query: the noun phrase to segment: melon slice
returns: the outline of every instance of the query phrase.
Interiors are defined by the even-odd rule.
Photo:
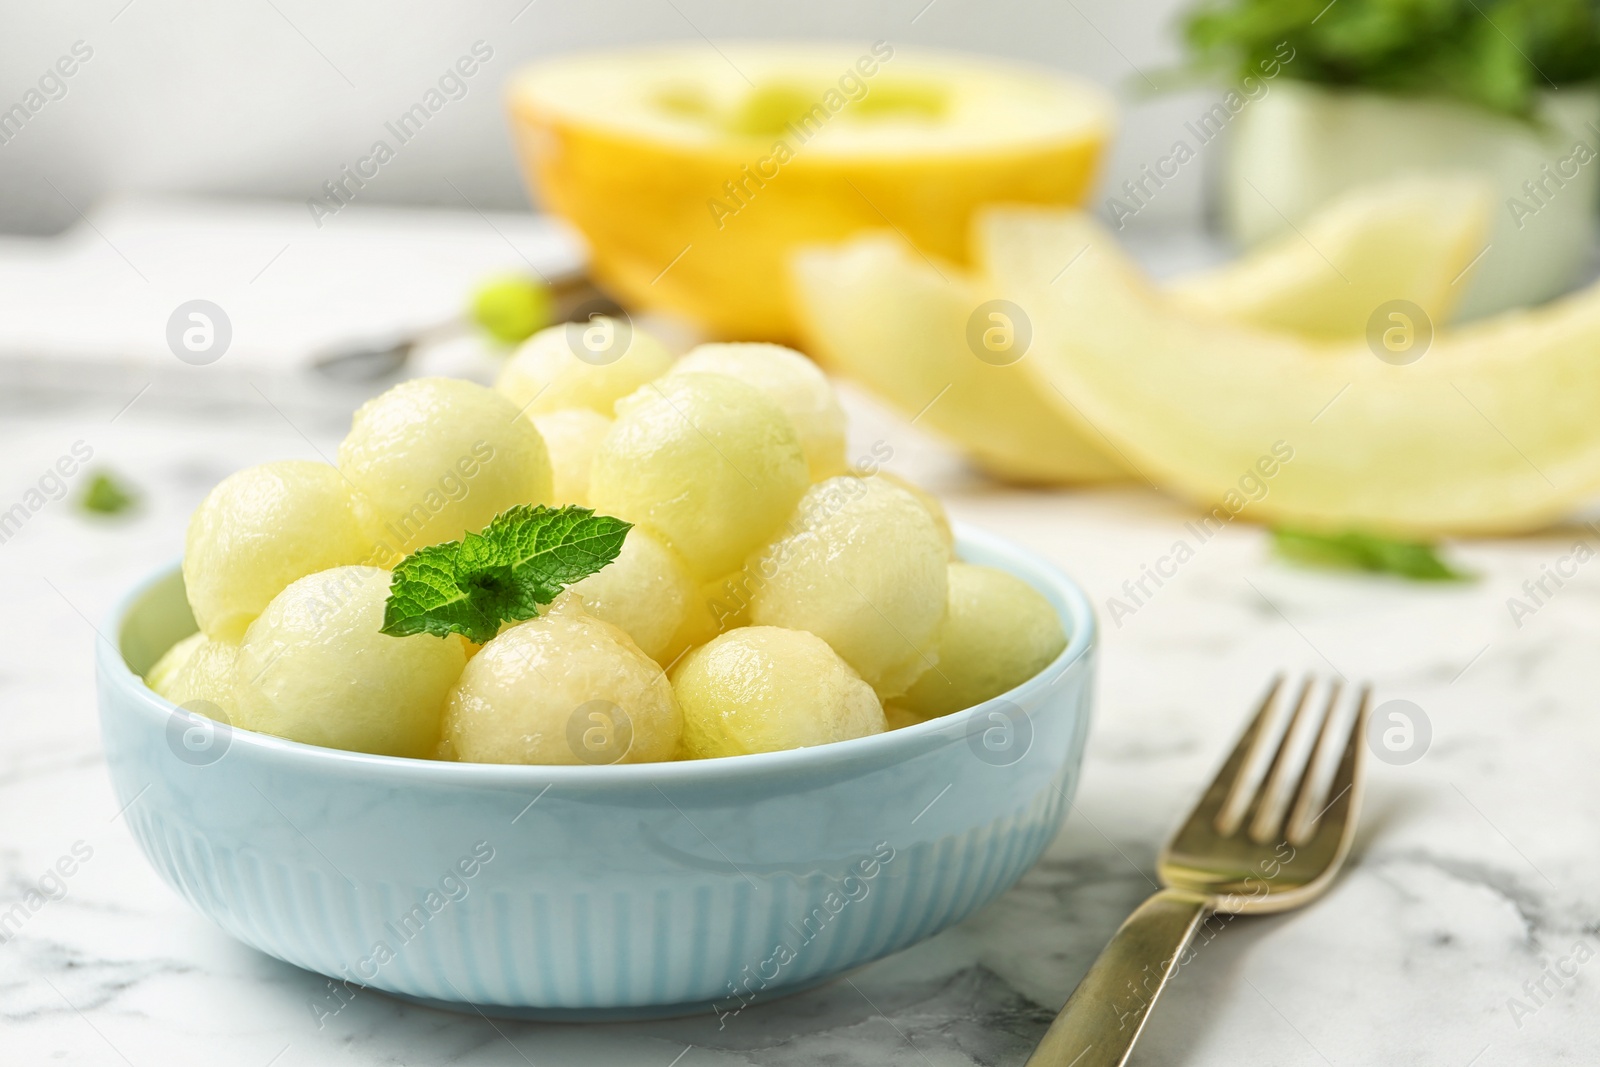
[[[983,469],[1006,480],[1049,483],[1096,482],[1127,477],[1123,469],[1105,457],[1093,438],[1040,395],[1039,384],[1021,368],[1032,356],[1004,365],[979,359],[968,340],[968,322],[991,294],[952,265],[923,258],[892,234],[869,234],[836,248],[803,250],[792,259],[791,281],[806,351],[835,372],[855,380],[919,424],[955,440]]]
[[[1218,268],[1185,277],[1172,284],[1168,291],[1179,307],[1247,324],[1322,338],[1363,337],[1375,310],[1393,300],[1408,300],[1421,308],[1436,326],[1446,322],[1471,278],[1463,275],[1485,248],[1492,204],[1489,186],[1479,178],[1412,176],[1356,189],[1319,210],[1300,229]]]
[[[1033,352],[1020,365],[1040,380],[1040,394],[1112,441],[1148,477],[1184,496],[1231,516],[1325,528],[1353,526],[1396,535],[1509,532],[1532,529],[1553,521],[1600,490],[1600,286],[1534,311],[1508,313],[1435,338],[1430,349],[1412,364],[1394,365],[1377,358],[1365,342],[1323,343],[1199,317],[1163,295],[1139,274],[1100,226],[1082,214],[998,208],[980,220],[978,254],[996,285],[1029,311],[1036,334]],[[1073,268],[1050,281],[1074,255]]]

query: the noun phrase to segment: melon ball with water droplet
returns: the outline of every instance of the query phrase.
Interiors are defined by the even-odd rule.
[[[563,596],[578,598],[589,615],[623,629],[646,655],[660,663],[669,663],[684,647],[681,639],[700,589],[681,558],[648,531],[637,527],[628,531],[616,560],[569,587]]]
[[[833,388],[821,370],[801,353],[780,345],[765,343],[719,343],[700,345],[683,356],[673,367],[672,374],[701,372],[726,375],[756,387],[783,409],[795,426],[808,462],[812,482],[846,472],[846,418]]]
[[[373,539],[364,504],[338,470],[325,463],[297,460],[268,463],[238,471],[215,486],[192,515],[188,526],[182,567],[189,604],[202,631],[215,638],[237,642],[248,625],[282,589],[302,576],[332,567],[366,561],[373,552]]]
[[[427,757],[435,751],[446,701],[466,662],[463,640],[454,634],[443,638],[425,634],[397,637],[380,633],[392,575],[378,567],[348,565],[300,578],[276,597],[245,633],[235,672],[238,718],[235,725],[309,744],[391,756]]]
[[[768,626],[735,629],[688,653],[673,673],[673,687],[684,716],[683,757],[707,758],[808,747],[883,732],[886,727],[884,711],[873,689],[823,640],[807,632]]]
[[[503,395],[468,381],[427,377],[403,382],[360,407],[338,452],[339,469],[371,503],[376,520],[376,535],[387,552],[383,562],[390,565],[419,547],[461,538],[466,531],[479,532],[498,513],[515,505],[549,503],[553,480],[546,447],[536,428]]]
[[[445,746],[460,761],[511,764],[602,764],[664,761],[673,758],[681,735],[681,716],[670,684],[660,666],[644,654],[622,630],[577,610],[555,610],[503,630],[472,658],[450,696],[444,724]]]
[[[591,474],[590,501],[595,510],[636,523],[656,533],[685,560],[697,579],[704,581],[733,572],[748,554],[776,532],[805,490],[808,480],[807,465],[796,431],[784,412],[756,388],[722,375],[684,373],[647,384],[618,404],[616,422],[597,452]]]
[[[550,458],[553,474],[552,502],[557,505],[586,505],[593,456],[612,425],[612,420],[589,409],[572,409],[533,415],[531,420],[545,442]]]
[[[880,479],[840,476],[810,487],[783,533],[754,556],[747,567],[754,590],[749,615],[751,623],[806,630],[822,638],[885,699],[898,695],[935,662],[935,647],[946,607],[948,549],[931,514],[911,494]]]
[[[559,324],[540,331],[522,345],[501,370],[494,388],[508,398],[517,409],[531,415],[582,407],[610,417],[617,401],[671,369],[672,356],[658,340],[633,326],[628,319],[597,316],[586,322]]]
[[[1067,643],[1059,615],[1040,592],[1019,578],[995,568],[952,561],[949,567],[947,614],[938,640],[937,669],[927,671],[895,702],[920,720],[968,708],[1004,693],[1039,673],[1061,653]]]
[[[211,639],[202,632],[197,632],[173,645],[156,663],[144,677],[150,690],[181,706],[203,701],[215,706],[231,723],[236,717],[236,694],[235,669],[239,653],[238,646],[229,642]]]

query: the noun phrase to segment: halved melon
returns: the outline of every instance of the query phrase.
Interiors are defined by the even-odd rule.
[[[1080,213],[995,210],[980,221],[978,254],[996,285],[1029,310],[1036,333],[1033,352],[1022,363],[1067,418],[1080,418],[1111,440],[1151,479],[1225,515],[1327,528],[1356,526],[1382,533],[1421,535],[1522,531],[1548,524],[1600,490],[1600,286],[1537,310],[1508,313],[1436,338],[1423,357],[1402,367],[1378,359],[1364,341],[1328,344],[1206,319],[1176,306],[1143,278],[1099,225]],[[1072,268],[1052,281],[1064,261],[1087,247]]]
[[[1468,284],[1462,274],[1484,250],[1492,205],[1489,185],[1477,177],[1416,175],[1356,189],[1319,210],[1300,228],[1219,268],[1184,277],[1168,287],[1174,302],[1186,309],[1260,327],[1331,339],[1362,337],[1375,310],[1393,300],[1407,300],[1422,308],[1436,326],[1445,323]]]
[[[519,73],[508,88],[513,130],[526,172],[545,207],[568,220],[588,239],[595,277],[632,307],[668,310],[689,316],[714,334],[737,340],[788,340],[794,333],[783,274],[787,256],[799,243],[841,241],[864,229],[891,226],[928,253],[963,260],[973,211],[992,202],[1067,205],[1082,202],[1111,129],[1112,104],[1100,90],[1041,68],[892,45],[691,43],[548,59]]]
[[[1039,385],[1016,362],[1004,365],[979,359],[969,341],[969,322],[991,294],[953,265],[923,258],[892,234],[866,235],[837,248],[803,250],[793,258],[791,275],[805,351],[832,370],[858,382],[916,422],[956,441],[984,469],[1005,480],[1048,483],[1095,482],[1127,477],[1080,428],[1039,395]]]

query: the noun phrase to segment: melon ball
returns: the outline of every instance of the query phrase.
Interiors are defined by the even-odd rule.
[[[245,633],[235,672],[239,726],[309,744],[383,755],[425,757],[435,750],[446,700],[466,661],[463,640],[457,636],[391,636],[380,633],[392,575],[377,566],[346,566],[303,577],[281,592]]]
[[[765,343],[723,343],[700,345],[678,360],[671,373],[698,372],[720,374],[740,380],[760,390],[786,413],[794,425],[807,459],[811,482],[846,472],[846,418],[833,388],[821,370],[801,353],[780,345]]]
[[[146,676],[146,683],[151,690],[180,706],[202,701],[214,705],[230,723],[236,716],[235,666],[239,655],[238,646],[228,642],[211,639],[201,631],[176,643],[159,659]]]
[[[498,513],[517,504],[550,502],[553,477],[546,448],[538,432],[503,395],[465,380],[426,378],[403,382],[363,405],[354,415],[351,430],[339,447],[338,468],[374,506],[379,541],[390,551],[385,561],[391,565],[401,556],[427,545],[461,538],[466,531],[479,532]]]
[[[946,512],[942,504],[934,494],[908,480],[887,472],[881,471],[872,476],[880,478],[912,495],[932,516],[947,547],[954,554],[954,541],[953,532]]]
[[[704,581],[736,571],[748,553],[771,537],[790,513],[808,484],[807,464],[794,427],[783,411],[756,388],[720,375],[684,373],[647,384],[618,404],[618,419],[597,452],[591,474],[590,503],[597,511],[632,521],[655,532],[684,558],[697,579]]]
[[[148,688],[166,697],[165,691],[198,650],[206,639],[204,632],[197,632],[178,641],[167,650],[144,675],[144,680]]]
[[[577,598],[589,615],[622,629],[647,656],[664,664],[683,651],[679,639],[685,628],[694,602],[699,596],[699,589],[682,558],[646,530],[636,527],[628,531],[617,558],[597,572],[568,587],[562,598]]]
[[[644,654],[621,629],[579,611],[554,611],[503,630],[472,658],[450,696],[444,723],[445,744],[456,760],[472,762],[528,764],[598,764],[664,761],[674,757],[683,725],[672,688],[660,666]]]
[[[545,442],[550,458],[553,474],[552,502],[557,505],[587,505],[592,458],[612,425],[612,419],[587,409],[570,409],[531,416],[531,420]]]
[[[899,695],[933,662],[939,627],[946,609],[948,550],[933,517],[911,494],[880,479],[839,476],[810,487],[782,535],[763,548],[748,564],[754,591],[749,614],[752,624],[806,630],[822,638],[885,699]]]
[[[670,370],[673,357],[659,341],[633,326],[628,320],[597,316],[586,322],[558,324],[541,331],[525,342],[505,364],[494,386],[520,411],[537,414],[585,407],[609,418],[617,401]]]
[[[952,562],[948,574],[948,607],[937,648],[937,669],[925,672],[897,702],[921,720],[968,708],[1010,690],[1043,670],[1067,645],[1059,616],[1042,594],[1017,577],[995,568]]]
[[[683,714],[683,757],[707,758],[808,747],[883,732],[886,727],[884,711],[873,689],[821,639],[807,632],[768,626],[735,629],[690,652],[673,673],[673,687]]]
[[[248,468],[230,475],[212,489],[193,514],[188,525],[182,569],[190,607],[203,633],[234,643],[274,596],[296,579],[324,569],[368,560],[373,550],[369,513],[340,472],[324,462],[280,461]]]

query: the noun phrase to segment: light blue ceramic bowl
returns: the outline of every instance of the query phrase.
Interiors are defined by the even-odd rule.
[[[109,625],[121,648],[100,647],[98,673],[103,740],[119,806],[143,851],[166,882],[231,934],[266,953],[326,976],[440,1006],[531,1018],[627,1018],[740,1010],[909,946],[962,919],[1014,884],[1056,833],[1076,786],[1090,713],[1096,623],[1082,591],[1050,564],[988,534],[962,529],[959,555],[1010,571],[1039,588],[1061,615],[1070,645],[1042,675],[976,708],[891,733],[808,749],[699,762],[569,767],[438,763],[329,750],[198,721],[143,686],[140,676],[169,645],[194,630],[177,567],[164,570],[130,595]],[[335,1013],[346,994],[332,984],[313,1011]]]

